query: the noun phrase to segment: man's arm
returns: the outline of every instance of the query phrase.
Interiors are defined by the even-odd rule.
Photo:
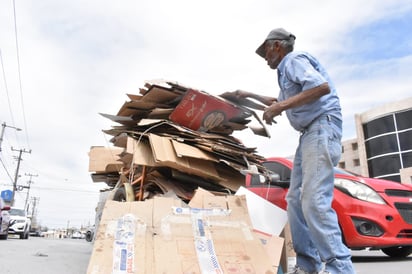
[[[271,125],[274,117],[278,116],[284,111],[288,109],[304,105],[313,102],[317,100],[324,95],[330,93],[330,89],[328,83],[325,83],[311,89],[306,90],[298,94],[283,101],[279,102],[275,102],[265,109],[263,115],[263,119],[267,124]]]

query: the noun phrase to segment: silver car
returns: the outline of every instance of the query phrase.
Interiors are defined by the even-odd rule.
[[[25,210],[23,209],[16,208],[12,207],[9,212],[10,216],[10,226],[8,232],[10,234],[12,234],[19,235],[20,239],[28,239],[29,237],[30,228],[31,224],[31,220],[27,215]]]

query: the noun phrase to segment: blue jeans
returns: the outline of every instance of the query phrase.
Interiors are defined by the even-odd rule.
[[[294,248],[297,255],[297,266],[308,272],[319,272],[325,262],[325,270],[333,274],[350,274],[355,273],[351,260],[350,250],[343,243],[336,213],[331,206],[334,188],[334,168],[337,164],[341,155],[341,146],[342,124],[340,120],[325,114],[317,119],[301,134],[298,147],[295,155],[290,187],[286,198],[288,203],[287,212],[290,225]]]

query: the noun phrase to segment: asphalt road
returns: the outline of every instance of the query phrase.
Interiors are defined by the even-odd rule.
[[[7,240],[0,240],[0,274],[7,274],[79,274],[86,273],[89,259],[93,248],[93,244],[83,239],[50,239],[35,237],[31,237],[27,240],[12,237]]]
[[[86,273],[90,256],[93,248],[93,244],[85,241],[84,239],[51,239],[32,237],[27,240],[21,240],[17,238],[10,238],[5,241],[0,241],[0,274],[81,274]],[[357,274],[387,274],[391,273],[402,274],[408,274],[412,273],[412,256],[402,260],[394,260],[379,251],[353,251],[353,261]]]

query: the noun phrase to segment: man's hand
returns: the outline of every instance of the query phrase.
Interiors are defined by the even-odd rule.
[[[263,119],[268,125],[272,125],[272,123],[276,123],[276,120],[275,122],[274,118],[282,113],[283,109],[280,103],[275,102],[268,107],[264,109],[263,115]]]

